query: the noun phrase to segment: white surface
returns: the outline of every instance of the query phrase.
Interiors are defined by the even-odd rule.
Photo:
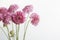
[[[36,27],[30,25],[30,27],[28,28],[27,35],[26,35],[26,40],[60,40],[60,0],[0,0],[0,6],[5,6],[5,7],[9,7],[11,4],[18,4],[20,7],[21,10],[26,5],[32,4],[34,6],[34,12],[37,12],[40,15],[40,22],[39,25]],[[3,36],[1,37],[2,40],[5,40],[5,37]],[[20,36],[20,39],[22,40],[22,36]],[[2,33],[1,33],[2,36]],[[2,38],[3,38],[3,39]]]

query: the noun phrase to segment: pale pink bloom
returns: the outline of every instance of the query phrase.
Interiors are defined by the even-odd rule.
[[[18,5],[14,4],[15,5],[10,5],[10,8],[9,6],[8,12],[14,12],[18,9]]]
[[[19,24],[24,23],[25,19],[25,18],[24,14],[20,11],[17,11],[14,15],[13,13],[12,20],[15,24]]]
[[[31,23],[36,26],[39,22],[39,15],[35,14],[37,13],[32,13],[30,17],[31,19]]]
[[[7,12],[7,8],[3,7],[0,8],[0,13],[5,14],[3,13]]]
[[[28,13],[32,12],[33,8],[33,6],[32,5],[28,5],[26,6],[21,10],[25,13]]]

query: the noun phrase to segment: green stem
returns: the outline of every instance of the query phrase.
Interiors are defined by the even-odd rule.
[[[7,39],[12,40],[10,38],[8,26],[6,27],[8,32],[8,36],[9,38]]]
[[[16,40],[18,40],[19,32],[19,27],[20,29],[19,25],[16,25]]]
[[[16,40],[18,40],[17,35],[17,24],[16,27]]]
[[[28,12],[27,18],[26,22],[27,20],[28,22],[29,14]],[[24,27],[26,24],[25,22]],[[24,29],[25,31],[25,26]]]
[[[7,34],[6,33],[3,29],[4,28],[0,27],[1,30],[3,31],[7,38],[8,38]]]
[[[14,36],[13,38],[12,36],[12,40],[15,40]]]
[[[26,33],[27,31],[28,25],[30,21],[31,20],[29,20],[26,26],[26,28],[24,32],[23,39],[24,40],[25,40]]]
[[[19,40],[19,31],[20,27],[21,26],[17,25],[17,40]]]
[[[12,24],[12,30],[14,30],[13,25],[13,21]]]
[[[19,40],[19,35],[20,25],[18,25],[18,38]]]
[[[12,21],[12,30],[14,30],[13,23]],[[14,40],[14,36],[11,38]],[[15,35],[15,34],[14,33],[14,35]]]

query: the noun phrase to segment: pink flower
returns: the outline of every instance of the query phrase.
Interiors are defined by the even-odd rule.
[[[1,13],[5,14],[3,13],[7,12],[7,8],[3,7],[0,8],[0,13]]]
[[[30,19],[31,17],[31,23],[36,26],[39,22],[39,15],[36,14],[36,13],[32,13],[34,14],[31,14]]]
[[[11,5],[8,10],[8,12],[15,12],[18,8],[19,7],[15,4],[13,5]]]
[[[3,20],[3,16],[4,15],[0,14],[0,21]]]
[[[12,21],[16,24],[24,23],[25,19],[25,18],[24,14],[20,11],[17,11],[16,14],[13,14],[12,19]]]
[[[5,12],[7,13],[3,14],[3,20],[2,20],[4,24],[9,24],[10,22],[9,21],[11,20],[11,16],[9,12]]]
[[[9,11],[8,13],[7,10],[5,7],[1,7],[0,10],[0,21],[3,20],[1,21],[5,24],[9,24],[9,20],[11,19]]]
[[[33,8],[33,6],[32,5],[28,5],[26,6],[22,9],[24,13],[28,13],[32,12]]]

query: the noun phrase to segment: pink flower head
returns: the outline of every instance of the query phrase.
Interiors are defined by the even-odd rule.
[[[11,20],[11,16],[8,12],[4,14],[3,15],[3,20],[2,20],[4,24],[9,24],[10,22],[9,21]]]
[[[7,8],[3,7],[0,8],[0,13],[4,13],[7,12]]]
[[[13,14],[12,19],[12,20],[15,24],[19,24],[24,22],[25,18],[24,14],[20,11],[17,11],[16,14]]]
[[[0,21],[3,20],[3,16],[4,15],[0,14]]]
[[[18,8],[19,7],[15,4],[13,5],[11,5],[8,10],[8,12],[15,12]]]
[[[32,5],[28,5],[26,6],[22,9],[24,13],[27,13],[32,12],[33,8],[33,6]]]
[[[39,20],[39,15],[38,15],[35,13],[31,14],[31,18],[30,16],[31,20],[31,23],[36,26],[38,24]]]

